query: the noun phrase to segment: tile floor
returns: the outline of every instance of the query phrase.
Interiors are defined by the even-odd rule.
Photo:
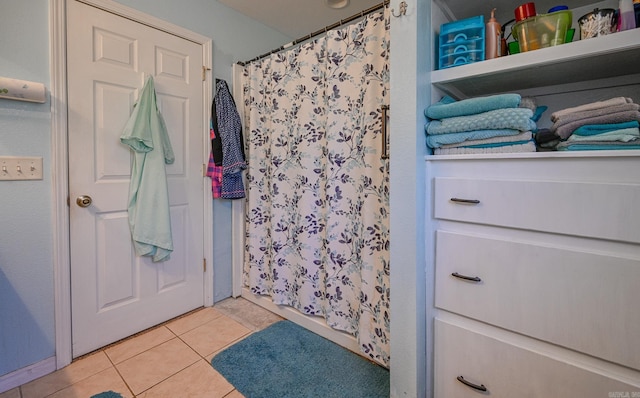
[[[172,398],[176,397],[241,398],[241,394],[209,365],[211,358],[220,351],[252,333],[282,319],[278,316],[244,299],[229,298],[218,303],[212,307],[200,309],[75,360],[69,366],[16,388],[0,394],[0,398],[87,398],[104,391],[116,391],[124,397],[157,398],[161,397]]]

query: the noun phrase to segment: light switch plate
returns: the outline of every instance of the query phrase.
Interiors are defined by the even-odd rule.
[[[43,180],[43,157],[22,157],[0,156],[0,181],[5,180]]]

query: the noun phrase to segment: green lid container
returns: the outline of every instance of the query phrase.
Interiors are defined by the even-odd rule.
[[[567,33],[572,24],[572,11],[564,10],[546,14],[541,14],[525,19],[513,25],[512,32],[514,38],[518,41],[520,52],[524,52],[557,45],[564,44]]]

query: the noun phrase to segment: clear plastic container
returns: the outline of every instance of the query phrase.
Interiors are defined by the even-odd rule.
[[[530,17],[515,24],[512,29],[512,33],[519,43],[520,52],[524,52],[557,45],[564,44],[567,32],[572,23],[572,11],[564,10],[546,14],[540,14],[534,17]]]
[[[484,60],[484,49],[481,50],[469,51],[457,54],[452,54],[448,56],[444,56],[440,58],[441,65],[441,69],[468,64]]]
[[[458,54],[466,52],[471,51],[481,50],[484,43],[481,39],[475,39],[467,41],[460,44],[452,45],[444,45],[441,52],[441,56],[448,56],[454,54]]]

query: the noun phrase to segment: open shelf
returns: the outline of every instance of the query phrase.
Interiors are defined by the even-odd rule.
[[[513,91],[614,78],[619,79],[629,78],[637,81],[640,74],[640,28],[594,38],[541,49],[432,72],[431,83],[445,93],[458,98],[462,98]]]

